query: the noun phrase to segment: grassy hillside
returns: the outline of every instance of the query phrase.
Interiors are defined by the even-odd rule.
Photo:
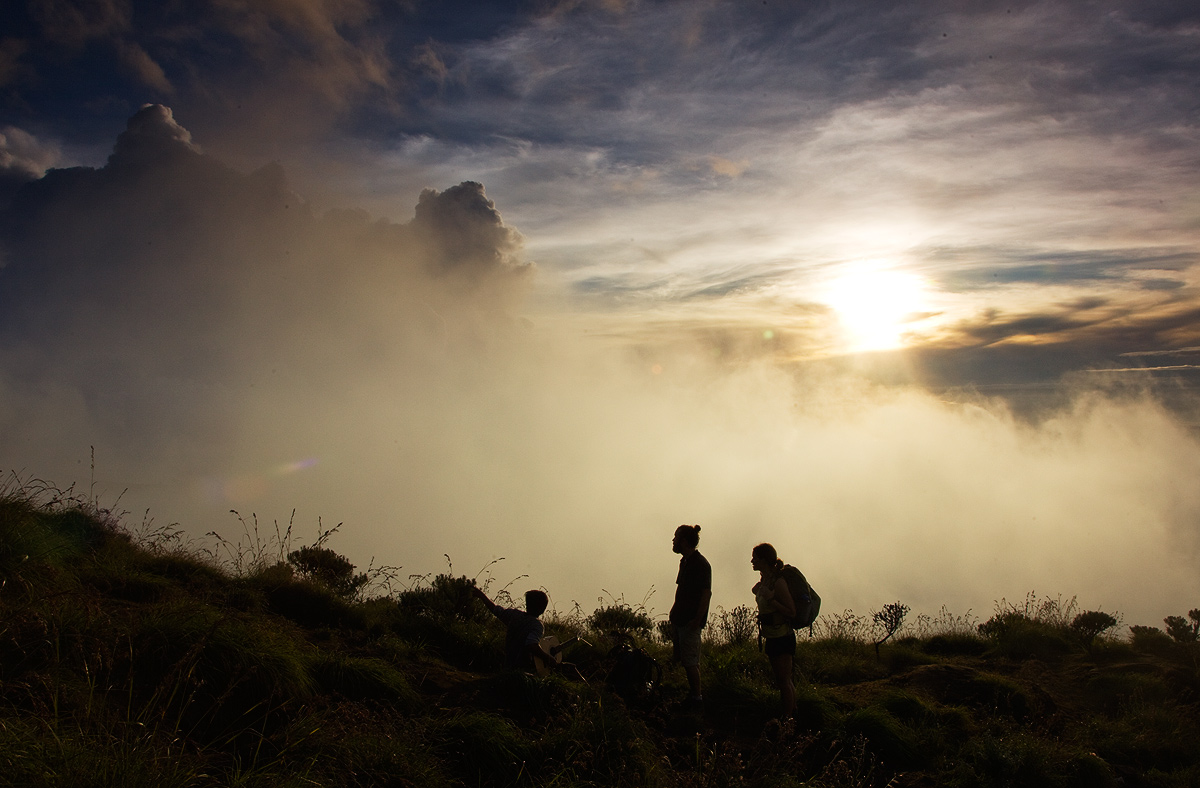
[[[1002,605],[986,623],[948,615],[908,622],[900,602],[863,617],[849,612],[822,619],[815,638],[802,637],[796,662],[799,703],[795,721],[779,722],[766,659],[757,649],[748,609],[716,610],[704,658],[706,705],[702,714],[683,713],[684,678],[645,611],[619,602],[596,610],[551,614],[548,632],[585,638],[567,653],[585,680],[517,675],[501,670],[502,629],[469,594],[470,579],[446,573],[389,589],[387,569],[359,572],[321,540],[293,550],[287,530],[263,541],[251,522],[241,543],[219,542],[205,550],[186,546],[170,530],[138,533],[92,503],[29,484],[0,495],[0,784],[42,786],[982,786],[1200,786],[1200,610],[1117,638],[1112,617],[1053,599]],[[630,647],[643,650],[663,668],[661,683],[612,686],[608,679]]]

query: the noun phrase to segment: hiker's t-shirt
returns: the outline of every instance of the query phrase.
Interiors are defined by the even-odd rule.
[[[695,619],[700,610],[704,591],[711,591],[712,575],[710,563],[697,551],[693,551],[690,556],[686,555],[681,558],[677,581],[675,601],[669,615],[670,622],[678,626],[686,624]]]
[[[516,669],[525,670],[533,667],[528,647],[539,642],[544,634],[544,624],[537,618],[524,611],[512,608],[499,608],[495,615],[506,627],[505,653],[508,666]]]

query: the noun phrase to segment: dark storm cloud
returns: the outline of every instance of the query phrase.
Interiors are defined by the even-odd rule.
[[[44,390],[72,390],[105,432],[132,446],[192,436],[200,446],[236,427],[237,393],[266,371],[301,378],[312,391],[336,390],[345,375],[420,363],[456,347],[473,347],[507,326],[509,309],[520,297],[530,269],[516,259],[521,238],[506,226],[478,183],[422,194],[417,219],[408,225],[373,220],[354,211],[318,215],[291,189],[277,164],[245,175],[204,154],[166,108],[151,104],[133,116],[104,167],[54,170],[23,188],[0,218],[0,241],[8,264],[0,271],[0,369],[11,404]]]

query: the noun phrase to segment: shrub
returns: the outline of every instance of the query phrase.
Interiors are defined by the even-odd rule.
[[[357,609],[341,596],[326,586],[309,581],[301,581],[282,584],[265,589],[268,606],[271,611],[307,627],[336,626],[356,627],[358,620]]]
[[[731,645],[751,642],[755,640],[758,632],[757,617],[755,611],[745,605],[739,605],[727,611],[722,607],[717,607],[715,620],[710,626],[711,637],[717,642]]]
[[[979,633],[993,643],[992,652],[1000,656],[1019,658],[1046,658],[1067,653],[1073,648],[1065,630],[1058,626],[1031,618],[1021,612],[1010,611],[997,614],[979,626]]]
[[[1077,635],[1084,646],[1090,648],[1095,638],[1104,632],[1117,626],[1119,620],[1112,615],[1099,611],[1085,611],[1075,616],[1070,625],[1070,630]]]
[[[346,599],[356,599],[368,581],[368,576],[364,573],[354,574],[355,566],[347,559],[331,549],[314,545],[303,547],[287,554],[287,561],[304,577],[325,586],[338,595]]]
[[[440,622],[465,621],[482,621],[488,618],[487,610],[477,602],[473,589],[476,585],[474,579],[464,576],[457,577],[444,573],[436,575],[427,586],[417,585],[400,592],[396,600],[402,609]]]
[[[654,622],[641,606],[635,608],[623,602],[618,601],[611,605],[597,608],[587,620],[588,626],[596,632],[618,639],[638,636],[648,639],[654,627]]]
[[[872,621],[877,632],[882,633],[874,642],[875,649],[878,657],[880,646],[896,634],[902,626],[905,618],[910,608],[899,601],[885,605],[881,610],[872,613]]]
[[[1173,640],[1179,643],[1192,643],[1200,640],[1200,609],[1193,609],[1187,613],[1190,621],[1180,616],[1169,616],[1164,619],[1167,633]]]
[[[1164,632],[1158,628],[1140,625],[1132,625],[1130,629],[1132,646],[1136,649],[1143,652],[1161,655],[1165,655],[1171,651],[1175,642]]]

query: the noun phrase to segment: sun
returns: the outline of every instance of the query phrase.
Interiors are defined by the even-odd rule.
[[[819,299],[832,308],[837,318],[846,348],[852,352],[891,350],[903,346],[905,336],[916,316],[928,308],[928,286],[921,276],[884,261],[862,261],[848,264],[828,283]]]

